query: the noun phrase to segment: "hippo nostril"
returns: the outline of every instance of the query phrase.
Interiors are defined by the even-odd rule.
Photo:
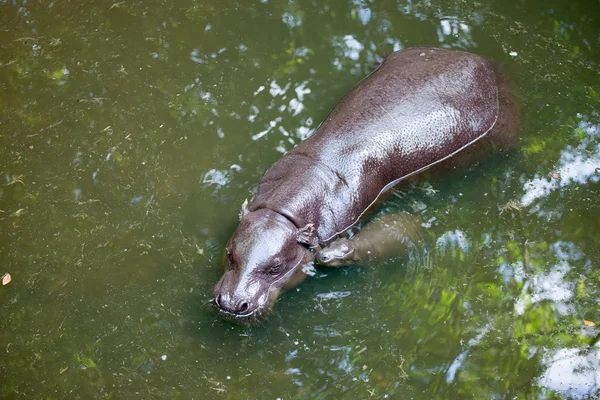
[[[216,308],[223,312],[233,314],[241,315],[246,314],[250,311],[251,307],[251,303],[243,300],[233,301],[230,295],[226,294],[216,294],[213,301]]]
[[[238,313],[243,313],[247,311],[248,311],[249,307],[248,303],[246,301],[242,301],[238,306]]]

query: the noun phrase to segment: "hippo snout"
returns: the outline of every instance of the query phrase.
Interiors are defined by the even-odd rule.
[[[256,306],[252,302],[245,299],[235,299],[231,296],[227,294],[216,293],[214,299],[214,303],[218,310],[227,313],[234,314],[238,316],[248,315],[252,313],[256,310]]]
[[[252,322],[259,317],[263,312],[260,305],[264,305],[262,289],[260,285],[252,284],[248,285],[244,280],[240,282],[238,274],[229,271],[225,273],[222,279],[215,287],[213,291],[213,304],[217,311],[222,315],[233,319],[238,322]]]

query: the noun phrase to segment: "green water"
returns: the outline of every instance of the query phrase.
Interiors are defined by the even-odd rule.
[[[600,322],[600,201],[600,73],[600,12],[597,2],[549,1],[543,6],[523,1],[278,1],[97,1],[91,2],[0,0],[0,275],[10,273],[13,281],[0,288],[0,399],[241,399],[476,398],[480,399],[595,398],[600,395],[600,347],[597,330],[583,321]],[[416,212],[425,224],[426,249],[409,260],[393,260],[377,268],[364,266],[335,270],[322,269],[297,289],[282,296],[265,326],[245,328],[218,319],[209,305],[210,289],[222,273],[221,250],[237,224],[237,210],[269,166],[313,131],[340,97],[373,68],[377,57],[416,44],[465,49],[490,57],[512,78],[525,108],[519,151],[429,182],[435,191],[421,187],[403,189],[384,207]]]

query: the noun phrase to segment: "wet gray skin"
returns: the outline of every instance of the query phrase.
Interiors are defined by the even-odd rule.
[[[334,241],[328,246],[317,253],[315,260],[319,265],[330,267],[341,267],[360,263],[369,265],[378,263],[390,258],[403,256],[423,242],[423,231],[418,218],[407,213],[397,213],[380,216],[369,223],[351,238],[342,237]]]

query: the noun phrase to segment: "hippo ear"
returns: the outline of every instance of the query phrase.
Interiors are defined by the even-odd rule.
[[[318,239],[315,228],[314,229],[314,224],[307,224],[306,226],[297,230],[296,236],[297,242],[305,244],[312,248],[318,246]]]
[[[239,218],[240,220],[246,215],[249,213],[248,203],[248,199],[245,199],[245,200],[243,203],[239,212]]]

